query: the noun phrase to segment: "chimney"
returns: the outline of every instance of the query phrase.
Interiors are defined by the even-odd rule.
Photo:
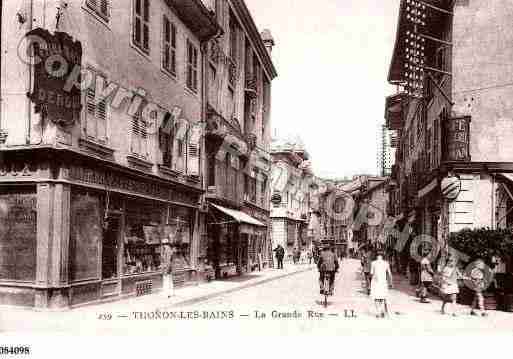
[[[264,29],[261,34],[261,37],[264,44],[270,56],[272,53],[272,49],[275,44],[274,38],[273,37],[269,29]]]

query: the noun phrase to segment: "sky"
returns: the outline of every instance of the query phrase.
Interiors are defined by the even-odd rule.
[[[300,135],[310,155],[315,174],[322,177],[339,177],[360,174],[376,174],[376,156],[378,148],[377,136],[379,125],[384,123],[384,111],[385,97],[393,93],[395,89],[386,82],[395,38],[399,0],[245,0],[260,31],[266,28],[270,29],[276,42],[272,55],[279,77],[272,82],[272,126],[279,136]]]

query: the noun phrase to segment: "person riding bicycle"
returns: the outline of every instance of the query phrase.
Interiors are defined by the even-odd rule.
[[[320,288],[320,294],[325,294],[325,290],[328,290],[328,295],[333,295],[333,286],[335,278],[335,274],[339,269],[339,263],[337,258],[335,254],[329,245],[325,245],[322,252],[319,257],[318,263],[317,264],[320,276],[319,278]],[[324,288],[324,281],[326,275],[329,279],[329,289]]]

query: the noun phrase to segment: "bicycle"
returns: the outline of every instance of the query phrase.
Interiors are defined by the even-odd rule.
[[[324,290],[324,307],[327,308],[328,302],[328,297],[330,294],[329,287],[330,289],[330,280],[329,276],[325,274],[324,277],[324,282],[323,286]],[[327,288],[329,289],[326,289]]]

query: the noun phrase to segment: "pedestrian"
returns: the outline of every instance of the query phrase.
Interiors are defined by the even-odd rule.
[[[163,271],[163,293],[167,298],[171,298],[174,294],[174,287],[172,275],[172,270],[173,250],[170,242],[168,238],[164,238],[162,242],[161,255],[161,264]]]
[[[428,289],[432,286],[434,272],[432,268],[431,264],[428,258],[429,253],[430,252],[426,251],[423,253],[423,257],[420,264],[421,266],[421,275],[420,275],[422,287],[421,288],[420,299],[422,303],[429,303],[428,299]]]
[[[307,256],[309,264],[310,266],[312,263],[312,254],[310,250],[307,251]]]
[[[445,307],[447,303],[451,303],[451,309],[450,314],[453,316],[457,316],[456,306],[457,300],[457,296],[459,293],[458,279],[462,279],[462,275],[457,266],[457,260],[454,255],[450,255],[446,263],[441,272],[441,282],[442,304],[441,311],[442,315],[446,315]]]
[[[297,265],[299,263],[300,255],[301,254],[298,248],[296,248],[298,247],[294,248],[293,253],[293,263]]]
[[[471,286],[474,291],[474,298],[471,307],[471,315],[477,316],[476,308],[480,312],[481,316],[485,317],[487,315],[484,304],[484,297],[483,293],[486,288],[486,281],[487,273],[485,273],[487,267],[485,263],[482,259],[478,259],[474,264],[473,268],[471,269],[469,274]]]
[[[364,250],[362,255],[362,259],[361,261],[362,265],[362,269],[364,277],[365,285],[367,292],[367,294],[370,294],[371,274],[371,254],[370,250]]]
[[[320,295],[324,294],[333,295],[334,284],[335,276],[339,269],[339,263],[337,258],[332,247],[330,251],[329,245],[325,245],[320,255],[317,265],[319,272]],[[329,282],[329,288],[324,288],[324,280],[327,275]]]
[[[393,279],[389,263],[383,259],[383,252],[378,250],[376,260],[371,263],[371,290],[370,294],[375,303],[377,313],[376,318],[384,318],[386,313],[387,317],[389,314],[387,302],[388,296],[388,289],[392,287]]]
[[[277,269],[283,269],[283,260],[285,253],[285,251],[283,247],[279,244],[278,245],[276,249],[274,249],[276,258],[277,260]]]

